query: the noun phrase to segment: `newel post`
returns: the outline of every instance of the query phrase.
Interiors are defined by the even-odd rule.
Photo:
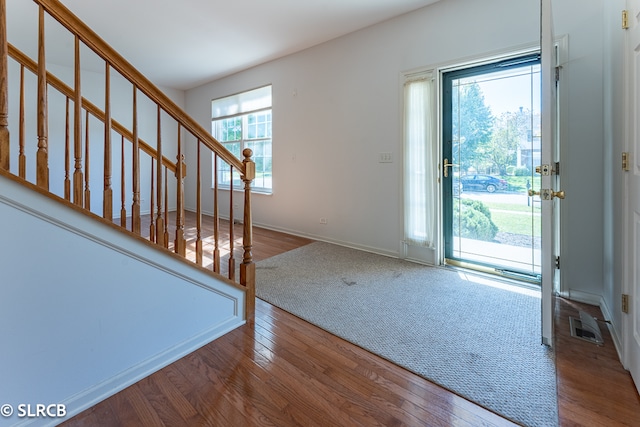
[[[8,124],[8,51],[6,19],[6,0],[0,0],[0,169],[10,170],[10,142]]]
[[[252,150],[247,148],[243,150],[243,156],[244,174],[242,178],[244,185],[244,209],[243,232],[243,247],[244,251],[242,263],[240,266],[240,284],[246,288],[246,300],[245,309],[247,322],[252,323],[255,317],[255,294],[256,268],[252,256],[252,220],[251,197],[251,183],[255,177],[255,163],[251,160]]]

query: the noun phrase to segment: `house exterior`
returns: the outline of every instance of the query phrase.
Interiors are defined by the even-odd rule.
[[[456,66],[476,60],[533,48],[539,44],[539,1],[485,0],[443,0],[430,6],[302,51],[183,92],[169,89],[170,96],[205,128],[211,127],[211,100],[271,83],[273,92],[273,194],[254,194],[253,218],[256,225],[404,258],[402,198],[402,76],[413,71]],[[618,160],[624,147],[622,106],[615,101],[623,91],[623,32],[619,28],[619,14],[626,4],[621,0],[582,2],[575,0],[554,0],[555,31],[568,55],[563,67],[560,93],[561,123],[562,189],[568,194],[561,211],[561,295],[600,306],[612,323],[612,334],[617,345],[621,343],[623,323],[621,305],[624,237],[622,233],[622,173]],[[138,359],[127,360],[93,379],[96,392],[76,400],[76,396],[92,384],[75,384],[58,390],[53,379],[42,379],[42,399],[69,401],[76,410],[123,386],[151,368],[145,366],[126,378],[116,372],[120,368],[136,369],[156,356],[142,353]],[[38,328],[38,317],[43,311],[15,298],[11,310],[0,309],[0,324],[14,335],[32,334],[34,342],[49,337],[54,331]],[[91,321],[92,311],[76,309],[83,303],[76,301],[63,310],[46,310],[47,315],[57,318],[78,316],[70,323]],[[70,234],[56,234],[55,227],[36,237],[51,253],[58,246],[73,245]],[[51,277],[68,268],[89,278],[92,271],[54,257],[57,262],[48,263]],[[2,279],[4,294],[32,298],[40,292],[25,295],[18,289],[24,285],[14,271],[13,279]],[[25,253],[4,248],[1,266],[26,265]],[[181,351],[171,353],[172,342],[155,343],[165,359],[155,365],[167,363]],[[67,335],[59,350],[72,354],[84,344]],[[108,330],[107,335],[127,328],[121,313],[102,313],[119,326]],[[29,310],[30,325],[14,325],[14,314],[21,312],[20,303]],[[193,336],[197,331],[185,329],[174,337],[177,343]],[[202,324],[202,329],[216,330],[210,336],[223,332],[224,318],[214,326]],[[186,163],[195,163],[195,150],[187,144]],[[379,163],[379,153],[392,153],[393,162]],[[211,160],[203,163],[203,176],[212,176]],[[74,363],[68,363],[64,375],[74,375]],[[196,200],[185,199],[187,209],[195,210]],[[143,305],[145,292],[139,289],[138,303]],[[88,300],[105,297],[90,293],[84,296]],[[203,199],[204,206],[211,206],[210,194]],[[188,179],[184,185],[194,188],[197,183]],[[48,210],[37,199],[33,205]],[[436,250],[430,255],[433,262],[438,255]],[[41,348],[32,344],[33,355]],[[25,363],[42,363],[36,358]],[[16,346],[29,340],[16,340]]]

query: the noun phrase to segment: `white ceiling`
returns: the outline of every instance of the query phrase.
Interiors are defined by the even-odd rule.
[[[434,3],[439,0],[107,0],[59,0],[145,75],[158,85],[181,89],[188,89],[204,83],[304,49]],[[21,2],[26,0],[11,0]]]

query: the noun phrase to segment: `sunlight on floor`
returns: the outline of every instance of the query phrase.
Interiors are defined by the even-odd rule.
[[[529,287],[525,285],[520,286],[520,285],[499,280],[485,277],[465,271],[458,271],[457,273],[461,279],[471,282],[504,290],[534,297],[541,299],[540,290]]]

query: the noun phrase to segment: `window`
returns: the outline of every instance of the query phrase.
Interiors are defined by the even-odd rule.
[[[237,157],[242,160],[242,152],[246,147],[253,151],[253,160],[256,164],[256,177],[252,186],[253,191],[272,193],[272,121],[271,98],[271,85],[260,88],[212,101],[212,132],[215,138]],[[222,187],[230,187],[232,178],[234,187],[240,189],[243,185],[238,174],[235,170],[232,177],[229,165],[223,162],[218,162],[218,184]]]

